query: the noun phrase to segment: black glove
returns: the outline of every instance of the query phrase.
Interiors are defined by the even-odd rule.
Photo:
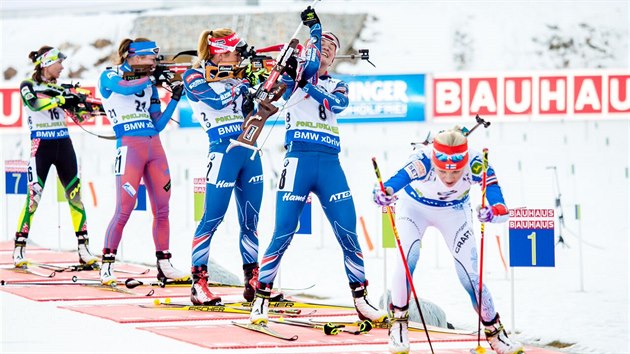
[[[164,66],[158,65],[154,70],[151,75],[153,76],[154,80],[151,81],[153,81],[159,86],[160,84],[164,82],[170,83],[170,81],[174,78],[174,74],[166,67]]]
[[[288,58],[286,64],[284,68],[284,73],[285,73],[295,81],[297,76],[297,71],[298,65],[297,58],[294,56],[290,56],[292,57]]]
[[[182,95],[184,87],[183,82],[179,81],[175,81],[177,82],[173,82],[170,86],[171,90],[171,99],[178,101],[179,101]]]
[[[243,116],[246,117],[254,110],[255,106],[254,101],[255,95],[251,94],[247,93],[249,94],[244,95],[241,109],[242,109]]]
[[[64,102],[61,106],[62,108],[69,109],[76,108],[81,102],[81,98],[77,95],[73,93],[68,92],[64,92],[63,95],[65,101]]]
[[[309,27],[310,28],[317,24],[321,23],[315,11],[316,10],[310,7],[312,6],[308,6],[301,14],[301,18],[304,25]]]

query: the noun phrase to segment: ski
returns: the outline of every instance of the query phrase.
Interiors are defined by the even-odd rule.
[[[280,339],[290,341],[294,341],[298,339],[298,335],[294,335],[290,337],[282,334],[264,324],[240,323],[241,322],[232,321],[232,325],[260,333]]]
[[[89,265],[85,264],[73,264],[65,266],[60,265],[43,263],[33,262],[29,262],[29,266],[31,264],[44,269],[53,270],[56,272],[71,272],[86,271],[99,270],[100,266],[97,262]],[[114,272],[135,275],[142,275],[146,274],[150,272],[149,268],[139,271],[134,271],[114,269]]]
[[[120,288],[116,285],[106,285],[99,283],[75,283],[82,286],[97,288],[96,289],[111,291],[131,295],[137,296],[142,295],[137,293],[136,293],[124,288]],[[152,288],[148,293],[143,296],[151,296],[154,294],[154,290]]]
[[[427,325],[427,330],[430,332],[440,333],[457,334],[462,334],[467,335],[476,334],[477,332],[476,330],[470,331],[471,330],[455,329],[446,328],[435,326]],[[416,323],[410,321],[408,327],[410,331],[425,331],[421,323]]]
[[[139,286],[149,286],[165,288],[166,287],[190,287],[192,283],[192,280],[188,280],[180,281],[176,280],[156,281],[149,281],[145,282],[132,278],[127,278],[124,283],[127,288],[132,289]]]
[[[98,263],[94,263],[89,265],[85,264],[75,264],[64,266],[59,265],[42,263],[34,262],[30,262],[28,263],[44,269],[52,270],[58,273],[61,272],[67,272],[86,271],[99,270],[100,268]]]
[[[113,272],[120,273],[135,275],[142,275],[146,274],[150,272],[150,269],[148,268],[144,269],[146,270],[138,271],[122,270],[114,268]]]
[[[327,323],[331,323],[334,325],[359,326],[357,327],[366,326],[365,322],[369,322],[372,327],[382,329],[387,329],[391,326],[389,322],[372,322],[367,320],[365,321],[328,321],[328,322],[313,320],[311,319],[312,322],[320,324]],[[453,334],[464,334],[468,335],[477,333],[477,331],[473,331],[453,329],[427,325],[428,332],[444,333]],[[410,331],[425,331],[420,323],[409,322],[408,327]]]
[[[136,293],[124,288],[119,288],[116,284],[112,285],[106,285],[101,283],[99,279],[81,279],[76,276],[72,276],[72,281],[74,284],[92,287],[99,289],[113,291],[123,293],[130,295],[134,295],[136,296],[141,294]],[[152,296],[155,292],[152,288],[148,293],[143,296]]]
[[[27,266],[23,266],[21,267],[17,267],[9,268],[9,269],[19,273],[29,274],[45,278],[53,278],[56,274],[57,273],[53,270],[52,272],[47,272],[49,271],[44,272],[30,268]]]
[[[124,288],[120,288],[115,285],[105,285],[100,283],[100,280],[92,279],[79,279],[74,276],[72,281],[48,281],[44,282],[30,281],[12,281],[0,280],[0,286],[39,286],[72,285],[91,287],[99,289],[122,293],[137,296],[142,295],[131,291]],[[152,289],[144,296],[151,296],[154,294],[154,290]]]
[[[269,321],[286,325],[290,325],[317,329],[321,329],[327,335],[336,335],[342,332],[349,333],[349,334],[358,335],[362,333],[367,333],[372,327],[364,331],[358,330],[354,331],[352,330],[346,329],[344,325],[336,325],[330,322],[324,323],[319,323],[315,322],[296,319],[282,318],[277,319],[270,318]]]
[[[218,282],[208,281],[208,287],[230,287],[243,288],[244,286],[245,285],[235,284],[224,283]],[[272,290],[279,291],[289,291],[293,292],[298,291],[303,291],[308,290],[314,287],[315,287],[315,283],[310,285],[306,287],[296,288],[275,288]]]
[[[350,321],[346,322],[334,321],[321,321],[313,319],[309,319],[309,322],[320,325],[328,324],[334,326],[339,326],[343,327],[347,326],[358,327],[358,332],[362,333],[366,333],[375,328],[382,328],[379,326],[380,324],[387,325],[387,327],[383,326],[383,328],[389,328],[389,322],[378,322],[376,326],[369,320],[357,321],[352,322]]]
[[[269,308],[307,308],[330,309],[335,309],[354,310],[354,307],[348,306],[323,304],[303,302],[287,300],[283,300],[281,301],[271,301],[269,304]],[[231,303],[225,303],[225,306],[248,307],[251,308],[252,304],[251,302],[233,302]]]
[[[156,300],[153,305],[147,305],[141,304],[140,307],[147,308],[153,308],[167,310],[195,311],[208,312],[218,312],[233,313],[248,314],[251,312],[251,308],[226,306],[221,304],[215,305],[193,305],[177,303],[163,302]],[[300,315],[302,311],[299,309],[269,309],[269,313],[273,315],[282,315],[295,316]],[[311,315],[317,311],[313,311],[305,315]]]

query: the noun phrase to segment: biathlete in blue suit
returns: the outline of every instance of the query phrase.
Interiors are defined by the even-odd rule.
[[[367,301],[367,281],[365,277],[363,255],[356,235],[356,214],[352,195],[338,157],[340,151],[339,132],[335,116],[348,106],[348,88],[345,82],[332,78],[327,71],[333,61],[340,46],[338,38],[330,32],[322,33],[321,24],[314,10],[309,7],[301,14],[304,25],[310,27],[310,36],[304,57],[289,60],[283,80],[288,86],[286,95],[287,104],[285,145],[287,150],[277,192],[275,228],[271,242],[266,250],[262,260],[257,291],[250,318],[251,323],[267,323],[268,306],[271,290],[283,255],[290,243],[296,230],[298,222],[309,193],[313,192],[319,199],[336,237],[343,251],[345,268],[354,300],[355,306],[360,318],[381,322],[386,316],[385,311],[379,310]]]
[[[195,116],[209,137],[209,158],[206,178],[205,211],[194,235],[192,247],[192,265],[193,283],[191,291],[191,301],[197,305],[213,305],[220,302],[221,298],[214,295],[207,287],[207,269],[210,252],[210,243],[217,228],[224,218],[233,190],[235,195],[238,208],[238,219],[240,226],[240,251],[243,264],[245,283],[244,296],[247,301],[253,301],[258,274],[258,242],[257,227],[263,192],[262,167],[260,157],[250,160],[251,150],[239,147],[226,152],[231,137],[235,139],[241,132],[244,118],[253,108],[253,102],[245,97],[251,83],[247,79],[236,77],[233,70],[225,69],[231,67],[235,69],[241,61],[240,49],[247,46],[232,29],[225,28],[203,31],[200,37],[198,47],[198,56],[200,60],[193,68],[186,71],[183,77],[186,92]]]

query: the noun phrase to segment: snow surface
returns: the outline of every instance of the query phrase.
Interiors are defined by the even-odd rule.
[[[556,166],[568,230],[563,234],[570,248],[556,247],[556,268],[518,268],[506,273],[500,260],[495,235],[500,235],[504,255],[507,239],[504,227],[491,225],[486,230],[484,276],[507,328],[518,332],[514,337],[530,345],[544,345],[554,340],[574,344],[564,351],[576,353],[630,353],[628,334],[628,140],[630,125],[629,120],[609,120],[602,116],[602,120],[494,123],[489,130],[476,132],[471,144],[476,148],[487,147],[510,207],[553,208],[556,192],[551,166]],[[530,39],[536,34],[546,37],[545,24],[556,23],[564,35],[580,36],[579,23],[586,22],[597,28],[614,30],[622,37],[611,42],[612,56],[582,58],[577,54],[567,53],[575,68],[593,68],[599,65],[628,70],[628,1],[454,1],[443,2],[325,1],[318,5],[320,11],[357,12],[362,9],[374,15],[355,47],[369,47],[376,69],[366,65],[339,65],[338,70],[349,73],[443,72],[461,69],[452,58],[457,49],[468,55],[464,69],[474,71],[554,69],[559,56],[538,55],[539,46]],[[140,353],[207,352],[201,348],[135,329],[136,325],[122,325],[56,308],[54,303],[35,303],[0,291],[2,315],[2,353],[111,352],[110,346],[125,342],[120,351]],[[380,214],[370,201],[373,179],[370,158],[376,156],[386,177],[398,170],[410,152],[409,142],[423,139],[428,131],[437,131],[453,124],[418,123],[381,125],[341,125],[342,159],[354,197],[358,215],[363,216],[377,249],[369,252],[359,229],[370,286],[370,298],[378,299],[386,287],[388,268],[398,251],[378,249]],[[23,73],[30,67],[25,54],[45,43],[59,44],[69,37],[82,48],[67,65],[89,67],[101,53],[88,52],[88,44],[99,38],[111,38],[114,44],[126,35],[136,14],[127,13],[68,16],[62,7],[50,10],[43,31],[40,17],[7,18],[4,10],[42,5],[41,1],[6,1],[2,1],[2,71],[11,64]],[[326,301],[350,304],[340,251],[316,201],[313,206],[313,236],[297,235],[283,260],[279,283],[294,287],[316,284],[311,293],[330,298]],[[191,239],[195,227],[192,217],[192,178],[203,176],[207,141],[201,129],[171,129],[160,135],[169,159],[173,182],[171,205],[171,247],[174,265],[182,269],[189,268]],[[458,283],[447,249],[435,231],[426,235],[415,280],[419,295],[440,305],[447,314],[447,320],[459,327],[476,328],[476,317],[467,295]],[[99,200],[96,208],[84,191],[93,250],[98,251],[114,208],[113,182],[110,173],[115,144],[73,130],[73,141],[79,157],[83,182],[94,182]],[[56,204],[54,186],[49,182],[33,224],[31,239],[44,246],[69,250],[75,248],[67,206]],[[275,127],[268,141],[263,158],[266,188],[259,228],[261,253],[265,250],[273,230],[274,196],[273,187],[282,157],[280,146],[283,128]],[[127,261],[154,263],[149,212],[133,212],[125,231],[121,255]],[[211,255],[216,261],[240,276],[235,205],[231,206],[213,241]],[[26,132],[1,136],[0,160],[27,159],[30,148]],[[4,240],[11,239],[23,197],[3,195],[0,212]],[[265,9],[302,8],[305,3],[262,1]],[[204,2],[191,2],[196,12],[241,11],[239,7],[203,8]],[[455,28],[465,32],[473,45],[460,47],[452,43]],[[575,203],[583,206],[581,224],[572,217]],[[579,235],[583,237],[583,267],[579,255]],[[473,204],[481,200],[479,190],[473,190]],[[15,85],[18,78],[2,85]],[[513,273],[514,297],[510,277]]]

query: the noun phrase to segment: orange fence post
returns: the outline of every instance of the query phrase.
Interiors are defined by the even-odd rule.
[[[359,218],[361,226],[363,230],[364,235],[368,246],[369,251],[373,251],[374,247],[365,225],[364,219],[361,215]]]

